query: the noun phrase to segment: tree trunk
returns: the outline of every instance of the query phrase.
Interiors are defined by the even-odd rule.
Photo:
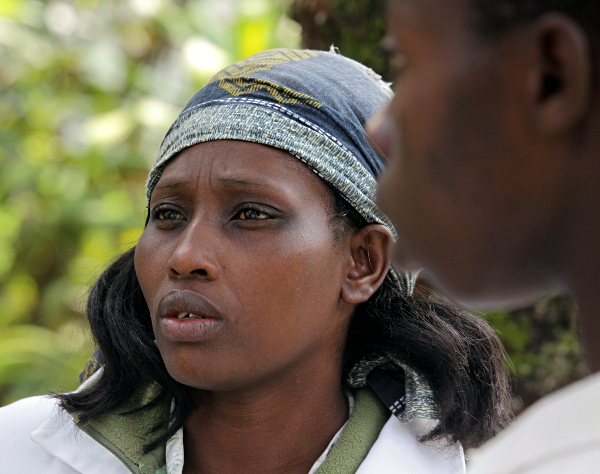
[[[385,35],[385,26],[383,16],[383,0],[294,0],[290,15],[302,26],[302,47],[310,49],[327,50],[332,46],[338,48],[341,53],[366,65],[381,75],[386,81],[391,81],[393,77],[389,61],[382,47],[382,41]]]

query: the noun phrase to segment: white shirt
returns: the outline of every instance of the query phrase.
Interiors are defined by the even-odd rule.
[[[128,469],[110,452],[77,427],[70,415],[59,409],[55,400],[47,397],[30,397],[0,409],[0,458],[1,472],[11,474],[129,474]],[[391,416],[356,474],[451,474],[464,473],[464,464],[462,450],[455,446],[447,447],[443,442],[421,443],[416,439],[423,427],[418,419],[404,424],[395,417]]]

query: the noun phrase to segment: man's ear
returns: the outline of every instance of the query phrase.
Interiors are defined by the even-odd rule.
[[[531,84],[533,91],[533,99],[537,101],[534,106],[534,123],[538,133],[547,136],[560,134],[578,125],[589,109],[593,83],[591,50],[588,36],[583,28],[576,22],[567,16],[556,13],[550,13],[541,16],[532,23],[530,32],[534,37],[530,43],[535,49],[533,53],[534,57],[535,79]]]
[[[352,237],[350,242],[351,258],[351,264],[346,275],[346,279],[342,287],[342,299],[348,303],[357,304],[367,301],[382,283],[388,271],[390,264],[390,258],[389,251],[393,243],[392,234],[388,228],[379,224],[372,224],[358,230]]]

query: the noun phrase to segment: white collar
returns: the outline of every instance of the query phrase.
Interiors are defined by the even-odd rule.
[[[39,403],[47,403],[52,405],[52,413],[40,426],[31,433],[31,440],[41,446],[50,454],[78,472],[89,474],[105,474],[109,472],[113,474],[131,474],[126,466],[103,446],[77,427],[71,415],[58,407],[56,400],[45,397]]]

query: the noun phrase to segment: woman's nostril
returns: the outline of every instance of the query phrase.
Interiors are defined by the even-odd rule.
[[[205,277],[214,277],[218,272],[216,266],[212,264],[195,266],[191,262],[187,262],[176,259],[171,259],[168,266],[168,270],[171,276],[175,278]]]

